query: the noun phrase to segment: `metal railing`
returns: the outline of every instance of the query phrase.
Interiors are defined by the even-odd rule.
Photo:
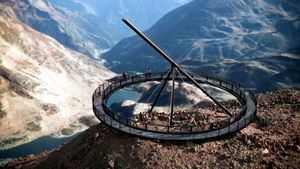
[[[121,77],[109,82],[105,82],[96,89],[93,96],[93,109],[96,116],[100,120],[106,124],[118,129],[122,131],[122,126],[126,126],[129,127],[129,131],[130,133],[130,128],[138,130],[156,133],[175,134],[201,134],[200,137],[205,139],[223,135],[237,131],[243,128],[249,124],[256,116],[256,100],[254,95],[249,91],[247,91],[239,85],[235,83],[228,82],[217,78],[205,75],[199,75],[193,78],[198,82],[211,85],[222,89],[236,96],[242,105],[242,110],[238,114],[238,116],[236,116],[219,126],[213,129],[205,130],[199,125],[188,125],[174,126],[153,124],[133,121],[131,118],[124,117],[113,111],[106,105],[107,99],[115,92],[120,89],[131,85],[145,82],[149,81],[153,81],[162,80],[167,73],[165,72],[161,72],[159,73],[130,75],[125,78]],[[97,101],[101,102],[102,111],[94,105]],[[175,75],[176,80],[185,79],[185,77],[178,74]],[[99,100],[95,100],[98,98]]]

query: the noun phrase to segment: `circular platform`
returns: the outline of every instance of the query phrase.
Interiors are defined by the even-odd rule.
[[[253,94],[236,84],[225,81],[214,77],[199,75],[192,77],[200,84],[206,84],[226,91],[236,97],[242,106],[241,111],[237,114],[239,115],[232,118],[229,118],[228,123],[220,127],[208,130],[200,130],[194,125],[184,125],[180,126],[166,125],[156,125],[139,122],[133,121],[132,119],[119,116],[117,112],[112,111],[106,104],[107,101],[110,96],[117,91],[125,87],[128,87],[134,84],[139,84],[151,81],[162,81],[168,72],[164,72],[162,73],[154,73],[149,76],[149,74],[130,75],[125,78],[120,77],[102,84],[96,89],[93,95],[93,110],[97,118],[103,123],[115,129],[135,136],[153,139],[176,141],[199,140],[208,139],[226,135],[237,131],[247,126],[256,116],[256,100]],[[190,81],[183,76],[177,74],[174,79]]]

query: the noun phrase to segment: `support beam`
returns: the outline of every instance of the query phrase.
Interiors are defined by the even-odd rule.
[[[163,82],[163,83],[154,101],[149,111],[148,110],[148,114],[151,113],[159,98],[168,80],[171,74],[173,68],[171,68],[164,79],[165,79]]]
[[[135,32],[143,39],[155,50],[166,60],[173,66],[179,70],[181,74],[182,73],[185,76],[204,93],[213,101],[225,111],[225,113],[229,115],[229,116],[233,116],[232,115],[227,108],[226,108],[211,95],[203,88],[201,87],[199,83],[195,80],[174,61],[164,52],[157,46],[148,38],[140,31],[133,25],[127,20],[126,19],[122,19],[123,22],[128,26]]]
[[[170,108],[170,113],[169,126],[172,126],[173,125],[173,121],[174,105],[174,97],[175,81],[175,69],[177,69],[172,66],[171,71],[172,69],[172,88],[171,93]]]

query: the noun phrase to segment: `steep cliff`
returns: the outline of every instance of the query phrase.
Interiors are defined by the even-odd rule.
[[[0,149],[5,148],[28,141],[39,136],[53,134],[57,136],[64,134],[68,134],[87,128],[86,124],[82,124],[79,119],[84,118],[94,122],[93,114],[91,108],[90,99],[94,89],[98,85],[106,79],[112,77],[114,74],[102,66],[89,59],[82,54],[69,50],[52,38],[44,35],[19,22],[16,15],[10,7],[4,7],[0,16],[0,54],[1,58],[0,73],[1,112],[0,131]],[[65,133],[61,131],[70,131]]]

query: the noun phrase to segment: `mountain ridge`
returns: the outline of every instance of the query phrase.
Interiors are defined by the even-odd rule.
[[[19,20],[37,30],[52,37],[69,48],[85,54],[90,57],[95,59],[99,59],[99,55],[119,41],[123,37],[130,35],[128,30],[122,25],[118,23],[122,16],[128,16],[140,22],[146,28],[155,22],[160,16],[173,9],[190,0],[180,0],[164,1],[162,2],[157,0],[150,2],[141,0],[137,1],[130,0],[126,4],[119,0],[109,1],[103,0],[99,1],[91,0],[84,1],[71,0],[67,3],[56,0],[26,0],[22,1],[10,0],[5,0],[3,4],[12,6]],[[149,18],[146,20],[141,18]]]
[[[277,0],[241,1],[227,0],[223,1],[203,0],[188,3],[170,12],[163,17],[154,25],[144,33],[176,62],[187,68],[190,67],[187,62],[197,68],[192,69],[195,73],[219,76],[236,81],[242,84],[247,88],[253,89],[257,92],[272,90],[287,86],[299,87],[299,78],[294,76],[286,83],[278,78],[272,78],[274,71],[278,73],[283,72],[288,69],[295,70],[295,74],[300,73],[297,65],[298,59],[293,59],[285,56],[292,55],[299,59],[300,40],[300,17],[299,12],[300,2],[291,0],[289,1]],[[160,56],[138,36],[133,36],[122,40],[110,50],[103,54],[102,58],[106,60],[105,65],[114,71],[119,73],[126,72],[144,72],[148,67],[155,71],[166,71],[169,64]],[[240,66],[228,65],[228,68],[225,67],[227,60],[231,60]],[[265,75],[266,79],[260,79],[259,72],[261,72]],[[288,60],[281,63],[278,56],[283,57]],[[234,71],[243,73],[238,77],[234,75]],[[255,62],[256,59],[258,64],[249,66],[250,62]],[[261,81],[266,81],[265,86],[261,84]],[[272,68],[271,72],[265,71]],[[270,65],[265,63],[269,60]],[[249,77],[244,80],[243,76]],[[244,72],[247,70],[252,73]],[[266,58],[264,61],[260,58]],[[251,80],[254,79],[255,83]]]
[[[230,0],[224,1],[207,1],[202,0],[198,1],[193,1],[174,10],[167,14],[149,29],[144,33],[175,60],[179,62],[186,60],[202,61],[207,60],[219,60],[224,58],[231,59],[255,57],[276,54],[281,51],[300,48],[298,37],[300,30],[298,21],[300,17],[297,8],[300,4],[296,2],[288,7],[289,2],[283,1],[261,1],[256,5],[251,1],[234,1]],[[167,66],[155,52],[136,36],[124,39],[113,48],[101,56],[108,61],[106,65],[116,72],[128,71],[142,71],[142,67],[146,68],[155,65],[162,67]],[[145,62],[140,66],[136,68],[132,66],[136,56]],[[288,6],[286,10],[278,7],[278,4]],[[295,23],[286,24],[290,21]],[[291,47],[290,43],[296,45]],[[288,49],[285,44],[289,45]],[[288,34],[283,34],[288,31]]]
[[[6,14],[0,14],[0,47],[1,63],[0,67],[1,119],[0,128],[2,132],[0,134],[0,149],[11,147],[31,140],[44,135],[53,135],[58,136],[67,135],[87,128],[86,124],[80,123],[79,119],[83,118],[92,123],[95,122],[90,103],[90,97],[96,87],[107,78],[116,75],[101,65],[98,65],[86,56],[82,54],[68,49],[51,37],[45,35],[16,20],[15,15],[10,7],[5,7]],[[61,132],[68,129],[68,133]]]

